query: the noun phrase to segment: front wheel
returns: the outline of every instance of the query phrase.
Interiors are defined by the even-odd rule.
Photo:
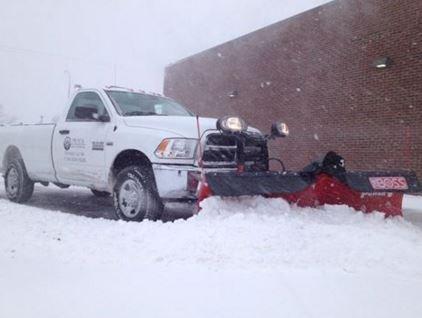
[[[28,177],[25,166],[22,159],[15,159],[8,164],[5,176],[5,187],[7,196],[10,201],[18,203],[23,203],[28,201],[31,197],[33,193],[34,189],[34,182]]]
[[[143,221],[144,219],[155,220],[153,221],[160,219],[163,211],[163,204],[156,190],[155,182],[152,171],[146,167],[132,166],[127,168],[126,168],[119,173],[113,191],[113,198],[116,214],[118,218],[128,221]]]

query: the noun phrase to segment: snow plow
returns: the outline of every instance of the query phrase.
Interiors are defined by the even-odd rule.
[[[404,194],[422,192],[422,188],[415,173],[411,171],[382,171],[352,172],[346,171],[345,160],[339,155],[331,151],[327,153],[323,160],[314,162],[300,171],[295,172],[286,170],[281,160],[264,158],[267,162],[267,169],[260,170],[248,165],[245,159],[248,140],[251,136],[243,120],[236,117],[226,117],[218,121],[217,128],[224,135],[228,136],[236,141],[236,161],[237,169],[230,171],[217,171],[203,172],[199,180],[197,196],[199,202],[210,196],[232,197],[261,195],[270,198],[281,198],[300,207],[318,207],[326,204],[333,205],[345,205],[366,213],[377,211],[383,213],[387,216],[402,216],[402,203]],[[290,134],[286,124],[279,122],[272,125],[271,134],[262,137],[266,142],[277,137],[286,137]],[[280,171],[270,171],[268,167],[271,160],[279,161],[284,168]]]

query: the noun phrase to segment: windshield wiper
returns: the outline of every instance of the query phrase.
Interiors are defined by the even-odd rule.
[[[134,111],[126,113],[125,112],[124,116],[168,116],[163,114],[158,114],[154,112],[147,112],[137,111]]]

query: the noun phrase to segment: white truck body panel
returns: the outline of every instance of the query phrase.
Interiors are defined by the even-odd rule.
[[[191,138],[198,138],[198,130],[196,117],[185,117],[171,116],[167,117],[157,116],[149,116],[147,117],[130,117],[124,118],[124,121],[128,127],[143,128],[155,131],[159,130],[163,132],[166,132],[176,137]],[[212,118],[199,118],[199,123],[201,134],[202,134],[207,130],[216,130],[216,119]]]
[[[51,145],[53,133],[55,128],[55,124],[35,124],[33,125],[13,125],[0,127],[0,170],[3,174],[6,168],[3,161],[5,153],[9,147],[14,147],[18,148],[25,163],[28,174],[31,179],[39,181],[44,181],[57,182],[54,169],[51,150]]]

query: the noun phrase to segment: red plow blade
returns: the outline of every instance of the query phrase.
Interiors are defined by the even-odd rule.
[[[280,197],[301,207],[316,207],[327,204],[332,205],[345,205],[366,213],[377,211],[382,212],[389,216],[397,216],[402,215],[402,203],[404,193],[420,192],[421,188],[415,174],[407,171],[393,172],[345,172],[335,176],[328,173],[329,172],[302,172],[298,173],[288,172],[220,172],[207,173],[201,182],[198,191],[198,200],[200,201],[212,195],[227,197],[250,195],[262,195],[268,197]]]
[[[385,213],[388,216],[398,216],[402,215],[402,210],[403,192],[360,192],[352,188],[338,180],[325,174],[322,174],[316,177],[315,183],[307,188],[303,191],[295,193],[274,195],[271,197],[281,197],[291,203],[296,204],[301,207],[316,207],[327,204],[330,205],[346,205],[360,211],[367,213],[377,211]]]

